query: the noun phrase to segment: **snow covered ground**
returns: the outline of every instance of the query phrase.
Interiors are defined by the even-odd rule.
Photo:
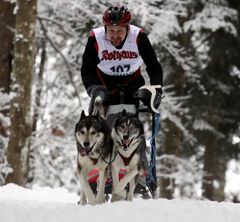
[[[182,200],[167,200],[163,199],[153,200],[143,200],[137,199],[132,202],[123,201],[114,203],[110,203],[94,206],[79,206],[76,204],[79,198],[76,194],[70,193],[66,190],[61,188],[57,189],[47,188],[42,188],[35,186],[31,189],[26,189],[13,184],[8,184],[8,185],[0,187],[0,222],[7,222],[70,222],[74,221],[83,222],[109,222],[107,221],[116,222],[147,222],[151,220],[151,222],[216,222],[240,222],[240,204],[227,203],[225,202],[221,203],[206,201]]]

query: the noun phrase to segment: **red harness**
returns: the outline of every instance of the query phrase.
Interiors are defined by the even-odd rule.
[[[90,184],[93,183],[97,183],[98,178],[99,174],[99,170],[98,169],[94,169],[88,173],[88,181]],[[119,176],[119,180],[121,180],[127,173],[128,172],[127,169],[120,169]],[[111,178],[107,178],[106,184],[108,184],[112,182]]]

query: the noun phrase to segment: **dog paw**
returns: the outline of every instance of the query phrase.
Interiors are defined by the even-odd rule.
[[[89,199],[88,204],[93,206],[97,204],[95,203],[97,202],[90,200]]]
[[[127,195],[127,191],[125,189],[123,190],[115,190],[113,191],[113,195],[115,195],[118,201],[119,199],[124,200],[125,199]]]
[[[97,202],[96,200],[97,204],[101,204],[105,202],[105,197],[104,196],[101,198],[97,198]]]
[[[87,202],[85,201],[80,201],[82,200],[78,201],[78,205],[79,205],[83,206],[87,204]]]
[[[117,194],[115,193],[112,194],[111,202],[115,202],[118,201],[123,200],[123,198]]]
[[[133,195],[134,197],[133,193],[128,193],[127,198],[128,201],[133,201]]]
[[[119,196],[124,196],[126,194],[126,190],[125,189],[121,190],[123,189],[115,189],[114,188],[113,193],[118,195]]]

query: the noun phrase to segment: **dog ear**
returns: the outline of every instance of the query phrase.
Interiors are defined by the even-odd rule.
[[[87,118],[86,117],[84,110],[83,110],[80,117],[80,120]]]
[[[133,117],[138,119],[139,113],[139,111],[136,111],[133,115]]]
[[[100,117],[100,113],[98,109],[97,111],[98,112],[94,115]]]
[[[127,112],[125,108],[123,111],[122,109],[121,116],[122,117],[123,116],[127,116]]]
[[[116,117],[113,121],[113,128],[117,129],[116,128],[116,127],[119,123],[120,116]]]

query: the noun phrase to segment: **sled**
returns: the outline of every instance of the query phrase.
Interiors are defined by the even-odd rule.
[[[134,193],[140,194],[143,199],[156,198],[157,183],[156,166],[156,149],[155,138],[160,126],[160,114],[155,108],[155,110],[148,106],[142,106],[144,105],[138,106],[131,104],[124,104],[124,88],[127,86],[118,86],[120,90],[120,104],[114,105],[109,105],[106,116],[111,126],[113,119],[111,119],[111,114],[121,113],[125,109],[129,113],[148,113],[152,115],[152,137],[150,141],[151,150],[150,155],[150,161],[148,169],[146,173],[146,187],[139,184],[138,183],[136,187]],[[92,189],[96,195],[97,191],[98,170],[97,169],[93,169],[88,175],[88,181]],[[112,181],[111,174],[110,172],[105,184],[105,194],[111,194],[112,190]],[[126,175],[127,171],[126,169],[121,169],[119,175],[119,181]]]

